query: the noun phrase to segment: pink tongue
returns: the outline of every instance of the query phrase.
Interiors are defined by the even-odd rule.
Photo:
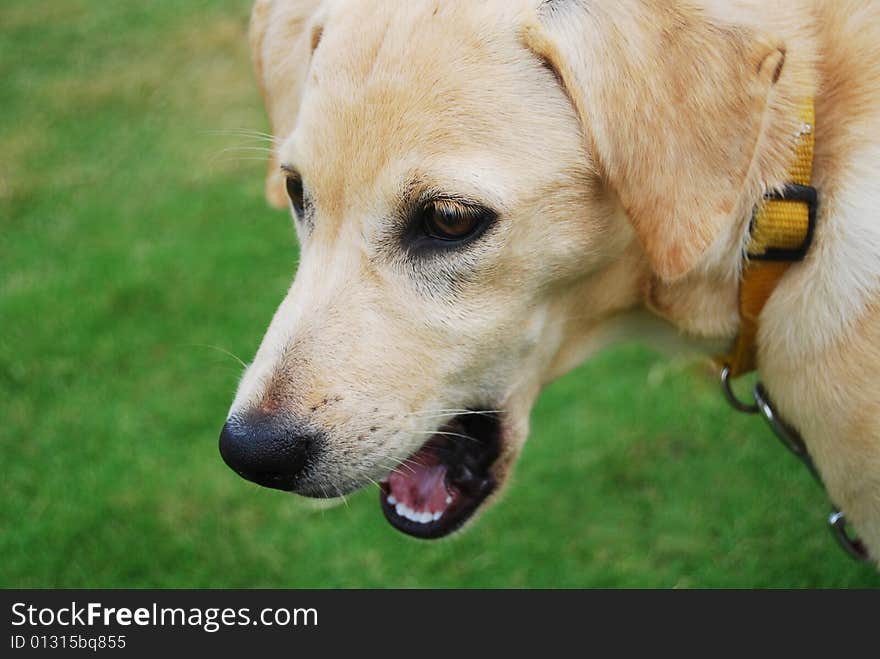
[[[389,476],[388,481],[391,493],[397,501],[417,512],[424,512],[435,513],[445,511],[449,505],[447,501],[450,495],[445,484],[446,466],[439,462],[425,456],[419,455],[403,465]]]

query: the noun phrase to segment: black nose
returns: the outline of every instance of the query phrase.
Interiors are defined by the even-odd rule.
[[[307,464],[316,442],[314,434],[303,428],[302,424],[285,416],[252,413],[245,416],[233,416],[224,424],[219,441],[219,450],[226,464],[244,478],[266,487],[289,491],[296,488],[298,478]]]

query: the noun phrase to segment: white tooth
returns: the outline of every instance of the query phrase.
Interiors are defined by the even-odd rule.
[[[406,506],[403,503],[399,502],[395,505],[395,510],[398,515],[400,516],[404,516],[405,518],[405,511],[407,510]]]
[[[451,495],[447,495],[446,499],[446,503],[447,505],[451,504],[453,499]]]
[[[397,503],[397,501],[393,494],[389,494],[387,498],[387,503],[392,506],[395,506]]]
[[[436,521],[440,519],[442,515],[442,512],[437,512],[433,514],[432,519],[434,521]]]
[[[426,524],[432,520],[432,516],[430,512],[423,512],[420,516],[420,521],[422,524]]]

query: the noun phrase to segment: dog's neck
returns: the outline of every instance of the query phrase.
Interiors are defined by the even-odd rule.
[[[587,356],[608,345],[632,339],[649,342],[666,352],[688,350],[711,354],[725,349],[738,332],[740,325],[738,298],[744,251],[749,239],[749,226],[753,211],[766,191],[781,187],[785,182],[794,155],[804,99],[815,98],[817,88],[816,43],[812,14],[803,11],[794,22],[789,15],[773,16],[763,10],[755,12],[756,27],[765,33],[776,34],[786,46],[786,56],[782,73],[769,94],[761,134],[738,203],[731,213],[726,230],[710,248],[699,266],[685,276],[674,281],[663,280],[653,273],[635,235],[631,234],[630,245],[605,269],[587,278],[566,298],[571,308],[561,312],[568,320],[550,371],[551,379],[570,369]],[[617,210],[618,222],[629,225],[629,221],[623,208]],[[583,316],[583,303],[587,299],[594,313]],[[615,299],[615,305],[604,306],[602,300]]]
[[[756,27],[766,33],[776,35],[785,46],[785,60],[781,75],[768,96],[763,125],[750,169],[737,204],[729,218],[727,229],[708,250],[700,265],[684,277],[674,281],[666,281],[647,271],[641,285],[642,301],[647,308],[688,334],[703,339],[729,340],[735,336],[739,328],[738,297],[744,254],[750,238],[749,228],[753,212],[767,191],[781,188],[787,181],[788,171],[794,159],[804,102],[817,97],[819,75],[815,18],[807,9],[793,16],[790,12],[778,16],[763,6],[755,14]],[[817,141],[823,132],[819,126]]]

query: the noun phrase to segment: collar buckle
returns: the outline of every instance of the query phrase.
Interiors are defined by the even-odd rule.
[[[818,204],[818,194],[815,187],[788,182],[781,189],[766,193],[763,198],[767,202],[798,202],[806,204],[808,222],[802,243],[796,248],[767,247],[762,253],[748,253],[748,259],[759,261],[775,261],[796,262],[804,259],[812,244],[817,220]],[[757,218],[758,208],[752,218],[752,230]]]

